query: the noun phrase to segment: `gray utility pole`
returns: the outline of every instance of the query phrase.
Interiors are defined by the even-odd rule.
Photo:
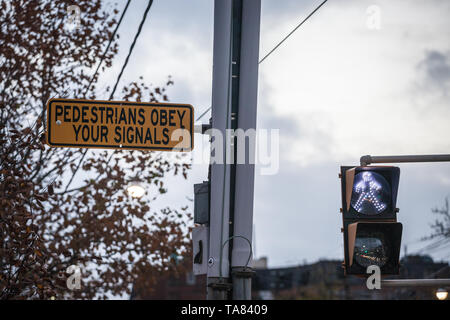
[[[238,143],[246,143],[233,138],[231,144],[226,142],[229,136],[226,129],[256,129],[257,91],[260,18],[260,0],[235,0],[229,1],[215,0],[214,9],[214,34],[212,112],[212,128],[221,131],[224,143],[222,150],[212,150],[210,172],[211,185],[210,190],[209,247],[207,278],[208,287],[207,299],[229,299],[231,290],[233,299],[251,299],[251,279],[252,271],[249,266],[252,256],[251,246],[253,219],[254,161],[255,150],[250,150],[251,144],[240,147]],[[245,164],[236,165],[236,150],[244,148],[248,156]],[[217,154],[223,154],[219,160]]]
[[[234,142],[235,156],[236,161],[237,149],[244,150],[249,162],[242,164],[233,164],[234,170],[232,177],[234,181],[234,197],[233,228],[232,255],[231,261],[233,285],[232,296],[234,300],[251,300],[251,277],[253,272],[248,266],[252,257],[253,206],[254,192],[254,174],[255,150],[250,150],[251,144],[245,144],[245,139],[239,140],[235,138]],[[259,45],[260,33],[260,16],[261,4],[260,0],[235,1],[236,5],[234,10],[235,16],[241,16],[241,20],[237,19],[235,25],[241,22],[240,31],[237,26],[233,32],[237,50],[233,50],[237,68],[238,76],[235,86],[238,90],[238,96],[233,98],[233,108],[237,107],[235,122],[237,129],[249,130],[256,129],[257,111],[258,76]]]

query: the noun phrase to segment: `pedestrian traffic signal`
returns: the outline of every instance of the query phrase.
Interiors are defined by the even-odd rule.
[[[399,274],[399,256],[401,243],[402,225],[397,222],[396,215],[397,211],[396,204],[400,171],[398,167],[377,166],[363,167],[352,167],[342,166],[340,175],[341,179],[343,224],[344,244],[344,266],[346,274],[366,274],[367,266],[374,265],[379,266],[382,274]]]
[[[396,219],[396,202],[400,171],[398,167],[341,167],[342,183],[343,192],[345,195],[343,207],[344,219],[369,219],[373,220],[386,219]]]

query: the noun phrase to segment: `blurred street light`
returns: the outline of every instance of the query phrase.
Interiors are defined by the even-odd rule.
[[[132,181],[127,187],[127,192],[131,197],[140,199],[145,193],[145,190],[143,186],[137,181]]]
[[[436,291],[436,297],[440,300],[445,300],[447,298],[448,294],[447,290],[441,288]]]

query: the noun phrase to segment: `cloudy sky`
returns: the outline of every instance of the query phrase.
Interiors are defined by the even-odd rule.
[[[343,259],[340,208],[340,187],[338,175],[340,165],[357,165],[361,155],[377,155],[450,153],[450,19],[450,2],[443,0],[424,1],[412,0],[384,1],[346,0],[330,0],[259,67],[258,127],[280,129],[280,171],[270,176],[257,174],[255,184],[254,218],[256,234],[256,257],[268,256],[270,266],[285,266],[325,259]],[[122,84],[136,80],[141,74],[148,83],[161,86],[170,74],[176,84],[168,91],[171,102],[193,104],[197,116],[211,105],[213,31],[213,0],[155,0],[122,80]],[[443,205],[445,197],[450,196],[450,163],[435,164],[402,164],[398,200],[399,220],[404,226],[402,241],[410,254],[427,245],[417,240],[431,233],[430,225],[435,217],[430,208]],[[270,50],[322,1],[317,0],[291,1],[262,0],[260,52],[261,58]],[[99,98],[107,99],[104,87],[114,84],[146,6],[147,1],[133,1],[120,28],[120,50],[113,67],[101,76],[98,87]],[[169,203],[174,206],[192,204],[187,198],[193,196],[193,185],[207,178],[207,165],[195,165],[188,180],[173,179],[169,180],[169,193],[159,200],[162,205]],[[368,28],[372,6],[379,10],[379,29]],[[433,258],[450,260],[450,246],[439,250],[428,252]],[[117,8],[121,11],[126,1],[118,1]],[[207,123],[209,114],[201,120]]]

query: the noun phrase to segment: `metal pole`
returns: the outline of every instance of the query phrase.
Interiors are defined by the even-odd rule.
[[[406,287],[410,286],[417,287],[415,286],[426,287],[431,287],[450,286],[450,279],[400,279],[398,280],[382,280],[381,282],[381,286],[384,287]]]
[[[255,144],[246,143],[245,139],[235,139],[235,151],[240,152],[245,152],[245,164],[234,164],[234,190],[232,255],[231,260],[233,289],[232,294],[233,300],[251,300],[251,278],[254,273],[249,264],[252,258],[253,205],[254,192]],[[233,33],[240,41],[240,50],[238,64],[238,103],[236,118],[237,122],[237,129],[241,129],[245,132],[249,130],[256,130],[257,110],[258,74],[261,0],[233,0],[236,7],[242,10],[235,10],[235,19],[240,19],[240,34]]]
[[[229,242],[225,243],[229,237],[229,205],[230,165],[225,162],[227,149],[217,143],[219,150],[212,149],[210,171],[211,186],[210,203],[210,234],[207,279],[207,300],[226,300],[231,286],[229,282]],[[222,133],[222,142],[226,136],[226,129],[230,128],[231,60],[231,39],[232,5],[231,1],[214,0],[214,33],[213,56],[212,99],[212,127]],[[216,140],[221,137],[211,137]]]
[[[360,160],[361,166],[366,166],[372,163],[399,163],[430,162],[450,162],[450,154],[441,154],[437,155],[413,155],[391,156],[374,156],[366,155],[361,157]]]
[[[212,155],[211,172],[210,225],[210,235],[207,280],[207,299],[229,299],[229,291],[233,288],[232,299],[247,300],[251,299],[251,278],[253,271],[249,266],[252,254],[251,246],[253,222],[254,156],[255,151],[243,141],[234,138],[235,144],[228,144],[227,129],[256,129],[257,85],[258,73],[260,17],[261,0],[235,0],[229,1],[215,0],[214,11],[213,91],[212,96],[212,127],[222,133],[224,145],[222,162],[216,163],[217,155]],[[227,163],[228,160],[236,159],[236,150],[244,150],[248,156],[245,164]],[[230,257],[232,262],[232,285],[229,280],[230,274]],[[242,142],[244,146],[237,145]],[[219,151],[214,149],[215,154]]]

